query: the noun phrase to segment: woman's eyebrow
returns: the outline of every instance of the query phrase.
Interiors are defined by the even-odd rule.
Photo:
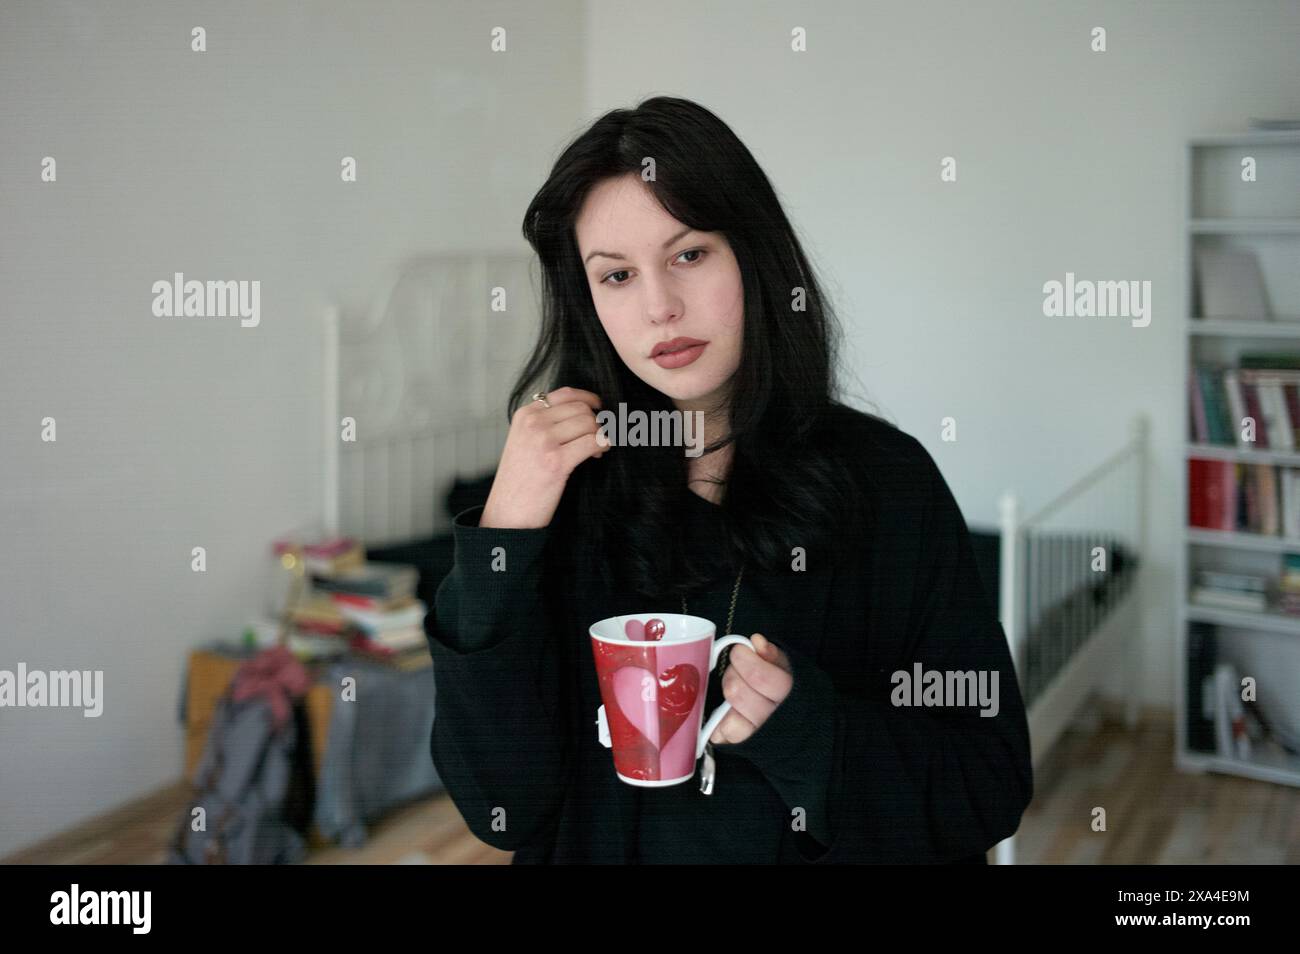
[[[584,260],[584,265],[590,262],[592,258],[599,256],[620,260],[625,260],[625,256],[619,253],[600,251],[593,251],[588,254]],[[694,231],[692,227],[687,227],[671,237],[663,243],[662,248],[666,248],[686,235]]]

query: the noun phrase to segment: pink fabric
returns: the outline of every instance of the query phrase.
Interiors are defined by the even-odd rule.
[[[277,647],[262,652],[242,665],[236,673],[233,683],[233,700],[239,702],[257,696],[266,698],[271,711],[274,728],[278,731],[289,717],[293,700],[302,697],[311,685],[311,678],[306,669],[286,647]]]

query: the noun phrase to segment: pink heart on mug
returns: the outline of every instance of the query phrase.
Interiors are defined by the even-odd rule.
[[[638,666],[624,666],[614,672],[612,682],[612,688],[620,710],[627,719],[650,743],[655,750],[659,749],[660,725],[658,713],[657,684],[652,674],[647,670]]]
[[[681,663],[663,671],[657,679],[648,670],[638,666],[623,666],[614,673],[612,683],[615,698],[622,713],[633,726],[658,750],[669,741],[694,710],[700,687],[700,673],[696,667],[687,663]]]

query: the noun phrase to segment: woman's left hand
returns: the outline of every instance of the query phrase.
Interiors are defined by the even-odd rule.
[[[757,652],[742,644],[731,646],[728,665],[722,678],[723,696],[732,706],[708,739],[714,744],[741,743],[753,735],[787,696],[793,685],[792,669],[787,655],[757,632],[750,637]]]

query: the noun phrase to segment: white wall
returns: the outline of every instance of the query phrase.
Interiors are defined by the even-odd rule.
[[[814,261],[831,276],[858,379],[886,416],[922,441],[935,456],[970,523],[996,525],[998,495],[1013,488],[1031,512],[1129,437],[1130,416],[1145,408],[1152,423],[1150,600],[1146,608],[1146,702],[1173,706],[1175,561],[1183,515],[1178,505],[1185,424],[1181,322],[1189,304],[1183,287],[1185,138],[1199,133],[1245,130],[1249,116],[1300,116],[1300,6],[1292,2],[948,2],[827,0],[814,4],[754,0],[635,2],[613,0],[589,6],[587,101],[593,115],[656,93],[685,96],[712,108],[748,144],[776,186]],[[1147,328],[1120,319],[1043,317],[1042,286],[1069,271],[1082,279],[1151,280],[1154,312]],[[958,159],[957,183],[939,181],[940,160]],[[1090,52],[1092,27],[1106,27],[1108,52]],[[941,441],[940,420],[957,418],[957,442]],[[791,52],[791,30],[807,29],[807,53]]]
[[[249,2],[217,4],[20,2],[0,5],[0,486],[0,669],[103,669],[106,699],[98,720],[67,709],[0,709],[0,856],[177,778],[183,761],[177,699],[186,653],[198,643],[235,636],[261,606],[271,537],[320,514],[320,307],[328,300],[363,309],[407,256],[444,250],[520,248],[523,210],[581,111],[582,13],[580,4]],[[190,278],[261,281],[261,325],[242,329],[237,319],[162,319],[152,315],[152,283],[179,271]],[[507,54],[491,54],[489,30],[507,26]],[[359,182],[340,182],[340,159],[357,157]],[[189,51],[193,26],[207,28],[207,53]],[[207,547],[207,573],[190,571],[190,550]],[[57,183],[39,181],[44,156],[57,159]],[[40,441],[40,421],[57,420],[57,443]]]

